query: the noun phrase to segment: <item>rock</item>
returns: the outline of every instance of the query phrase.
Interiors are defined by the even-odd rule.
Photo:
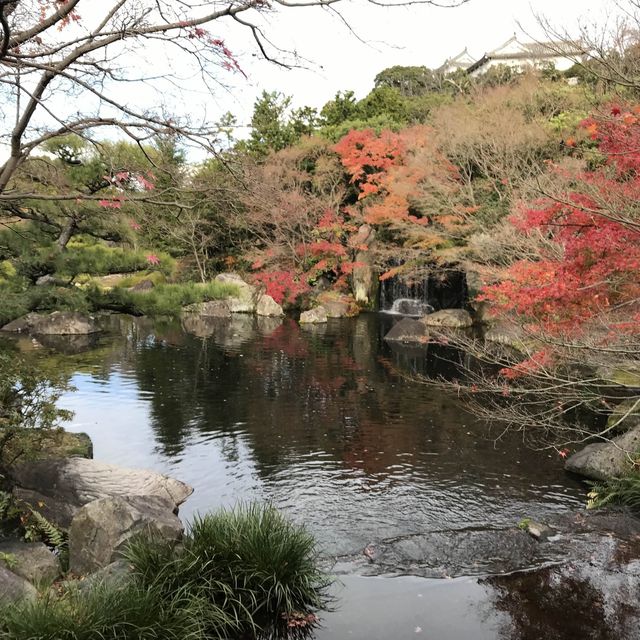
[[[542,523],[534,521],[528,521],[526,528],[527,532],[534,538],[541,541],[545,541],[554,534],[554,531],[548,526]]]
[[[54,277],[50,274],[46,274],[37,278],[36,283],[35,281],[36,286],[43,286],[54,285],[56,281]]]
[[[623,387],[633,388],[635,389],[640,388],[640,367],[636,362],[628,361],[619,361],[615,367],[602,367],[598,369],[597,374],[608,383],[612,382]]]
[[[525,348],[523,340],[523,330],[516,324],[504,321],[499,321],[488,329],[484,334],[484,340],[492,342],[510,347],[522,352]]]
[[[429,314],[422,318],[421,322],[428,326],[455,328],[467,328],[473,326],[473,321],[469,312],[463,309],[445,309]]]
[[[251,313],[255,312],[260,292],[258,288],[247,283],[237,274],[233,273],[221,273],[216,276],[214,281],[225,284],[231,285],[236,288],[237,293],[231,296],[226,300],[232,313]]]
[[[107,587],[116,589],[125,586],[129,581],[133,572],[133,567],[129,562],[123,559],[119,559],[96,571],[90,574],[86,579],[79,582],[79,589],[82,591],[88,591],[97,586]]]
[[[205,318],[231,318],[231,311],[229,303],[225,300],[214,300],[193,304],[183,308],[183,315],[194,315]]]
[[[429,336],[427,328],[423,322],[407,318],[403,318],[392,327],[388,333],[384,336],[384,340],[408,343],[424,343],[428,342]]]
[[[12,321],[2,327],[1,331],[24,333],[30,331],[34,325],[41,317],[41,315],[36,313],[28,313],[28,314]]]
[[[0,466],[10,469],[27,461],[23,459],[28,458],[29,462],[54,458],[78,457],[93,458],[93,445],[89,436],[84,433],[74,433],[56,429],[48,430],[39,430],[28,428],[13,429],[11,437],[7,439],[0,450]]]
[[[326,292],[318,295],[318,302],[324,307],[329,318],[334,318],[353,317],[358,315],[360,311],[359,307],[353,297],[339,294],[332,292]]]
[[[301,313],[299,320],[300,324],[318,324],[325,323],[328,321],[327,310],[322,306],[318,306],[306,311]]]
[[[11,559],[10,570],[17,575],[32,583],[39,584],[50,584],[60,576],[61,568],[58,559],[43,542],[28,543],[16,541],[0,543],[0,557],[6,553]]]
[[[100,329],[92,317],[86,316],[78,312],[62,311],[57,311],[47,315],[43,315],[31,313],[4,326],[2,330],[7,331],[28,332],[45,335],[83,335],[100,332]]]
[[[640,398],[628,398],[616,406],[607,421],[606,428],[611,430],[615,433],[620,433],[628,430],[640,424]]]
[[[255,311],[258,316],[279,317],[284,315],[284,312],[281,306],[269,295],[263,294],[258,300]]]
[[[572,472],[591,479],[600,480],[605,480],[626,475],[632,470],[632,459],[640,456],[640,426],[636,426],[622,435],[615,438],[610,442],[591,444],[569,457],[565,464],[565,469]]]
[[[90,502],[82,507],[73,518],[69,533],[69,556],[70,570],[77,575],[87,575],[120,559],[130,540],[138,534],[147,535],[161,540],[176,541],[182,537],[183,526],[179,519],[173,512],[173,501],[156,496],[130,496],[129,497],[117,496],[106,497]]]
[[[33,505],[43,502],[44,506],[38,509],[47,519],[62,527],[68,527],[74,515],[83,505],[101,498],[117,496],[132,496],[159,497],[172,505],[172,509],[176,511],[179,505],[192,493],[193,489],[184,483],[152,471],[125,468],[96,461],[77,458],[68,458],[24,463],[11,469],[10,478],[16,486],[14,493],[18,498],[26,500]]]
[[[144,279],[139,282],[130,288],[129,290],[135,292],[146,292],[152,290],[155,286],[154,282],[149,279]]]
[[[36,588],[30,583],[22,577],[17,575],[5,567],[4,563],[0,563],[0,603],[12,603],[27,599],[31,600],[36,598],[38,594]]]
[[[359,249],[355,257],[355,265],[352,272],[351,279],[351,286],[356,302],[368,306],[375,302],[378,286],[378,282],[373,264],[372,252],[368,249],[374,241],[376,233],[374,229],[368,225],[362,225],[358,230],[354,237],[350,239],[349,244],[353,247]]]

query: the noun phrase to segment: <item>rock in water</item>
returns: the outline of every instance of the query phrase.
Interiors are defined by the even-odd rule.
[[[80,509],[73,518],[69,533],[69,554],[70,570],[77,575],[85,575],[107,566],[119,559],[132,538],[138,534],[147,535],[157,540],[177,541],[182,537],[183,527],[178,517],[174,514],[172,501],[155,496],[137,496],[131,497],[113,496],[92,501]]]
[[[259,299],[256,306],[256,313],[258,316],[279,317],[285,315],[282,308],[270,295],[263,294]]]
[[[232,313],[252,313],[256,311],[256,306],[259,295],[258,288],[245,282],[238,274],[232,273],[221,273],[216,276],[214,281],[225,284],[234,285],[238,292],[235,296],[225,299]]]
[[[396,341],[406,343],[427,343],[429,336],[427,328],[423,322],[417,320],[413,320],[409,318],[404,318],[393,326],[389,332],[385,335],[384,339],[388,341]]]
[[[470,314],[465,309],[445,309],[429,314],[422,318],[422,322],[427,326],[431,326],[453,328],[467,328],[473,326],[473,321]]]
[[[47,315],[36,314],[32,313],[13,321],[2,327],[3,331],[27,332],[44,335],[83,335],[101,332],[93,317],[87,316],[77,312],[61,311],[57,311]]]
[[[319,306],[311,309],[307,311],[301,313],[299,320],[300,324],[315,324],[326,323],[328,320],[327,311],[323,306]]]
[[[125,468],[96,461],[78,458],[35,461],[22,464],[11,471],[11,480],[16,486],[14,493],[17,497],[33,505],[44,503],[40,510],[47,519],[62,527],[68,527],[74,515],[83,505],[100,498],[116,496],[133,496],[158,497],[170,503],[176,512],[178,507],[194,491],[191,487],[179,481],[152,471]]]

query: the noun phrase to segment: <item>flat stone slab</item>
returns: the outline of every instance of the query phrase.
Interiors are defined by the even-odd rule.
[[[116,496],[156,496],[171,504],[175,511],[193,491],[191,487],[180,481],[150,470],[130,469],[93,460],[78,458],[70,458],[24,463],[11,471],[11,478],[18,488],[14,492],[19,498],[27,500],[33,505],[43,501],[44,505],[40,510],[46,517],[62,527],[68,527],[76,511],[85,504],[101,498]]]

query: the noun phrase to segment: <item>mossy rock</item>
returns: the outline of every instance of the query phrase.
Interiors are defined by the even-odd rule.
[[[634,363],[623,363],[615,367],[602,368],[598,371],[598,375],[608,382],[612,382],[621,386],[631,388],[640,388],[640,367]]]
[[[640,424],[640,398],[628,398],[616,406],[607,421],[606,428],[611,429],[617,433],[626,431]]]
[[[35,429],[12,429],[12,434],[4,446],[0,446],[0,466],[5,468],[10,467],[17,463],[27,460],[36,460],[66,458],[71,457],[80,457],[89,459],[93,458],[93,444],[89,436],[84,433],[73,433],[60,429],[43,430]],[[0,443],[4,434],[0,431]]]

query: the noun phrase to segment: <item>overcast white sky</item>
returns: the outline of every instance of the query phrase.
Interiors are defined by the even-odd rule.
[[[229,42],[242,54],[242,64],[249,77],[247,81],[236,79],[235,95],[221,98],[221,104],[239,113],[250,113],[255,96],[263,90],[279,90],[293,96],[296,106],[308,105],[320,107],[340,89],[352,89],[360,99],[372,88],[375,75],[384,68],[395,65],[424,65],[434,68],[467,46],[472,55],[477,57],[501,44],[516,32],[522,33],[522,28],[534,38],[544,38],[536,22],[535,13],[544,15],[554,24],[571,32],[576,32],[580,21],[591,24],[615,13],[615,2],[610,0],[471,0],[464,6],[448,9],[425,5],[402,8],[380,8],[364,3],[345,5],[341,10],[345,18],[364,42],[359,41],[332,13],[320,9],[286,10],[270,19],[270,34],[277,43],[291,49],[311,60],[310,69],[287,71],[259,61],[240,45],[238,34],[230,35]]]
[[[579,24],[600,24],[618,14],[615,0],[472,0],[458,8],[440,8],[428,5],[388,8],[378,7],[363,0],[347,0],[336,5],[342,18],[326,8],[288,8],[263,16],[265,32],[274,43],[285,49],[295,51],[307,61],[305,69],[285,70],[261,59],[247,29],[217,21],[208,27],[211,36],[224,38],[248,77],[220,70],[220,78],[226,88],[220,87],[213,96],[203,85],[197,69],[186,64],[184,59],[172,59],[175,51],[159,42],[147,42],[133,52],[123,51],[117,62],[136,77],[152,75],[162,78],[172,72],[178,78],[178,82],[157,80],[146,85],[128,84],[113,86],[111,95],[139,110],[158,109],[177,115],[188,114],[196,121],[217,122],[226,111],[233,111],[241,125],[249,123],[255,98],[264,90],[278,90],[293,97],[294,107],[308,105],[320,108],[340,90],[353,90],[360,99],[372,89],[374,77],[382,69],[396,65],[422,65],[435,68],[467,46],[472,55],[479,57],[486,51],[497,47],[517,32],[524,38],[545,39],[534,14],[543,15],[553,24],[570,33],[577,33]],[[45,101],[62,121],[81,109],[85,112],[96,107],[86,95],[72,100],[67,94],[54,94]],[[78,5],[82,20],[76,29],[89,29],[97,24],[111,3],[86,0]],[[10,108],[0,121],[8,134],[12,116]],[[43,110],[35,121],[46,126],[51,118]],[[0,160],[5,149],[0,138]],[[117,51],[112,49],[107,55],[113,56]]]

